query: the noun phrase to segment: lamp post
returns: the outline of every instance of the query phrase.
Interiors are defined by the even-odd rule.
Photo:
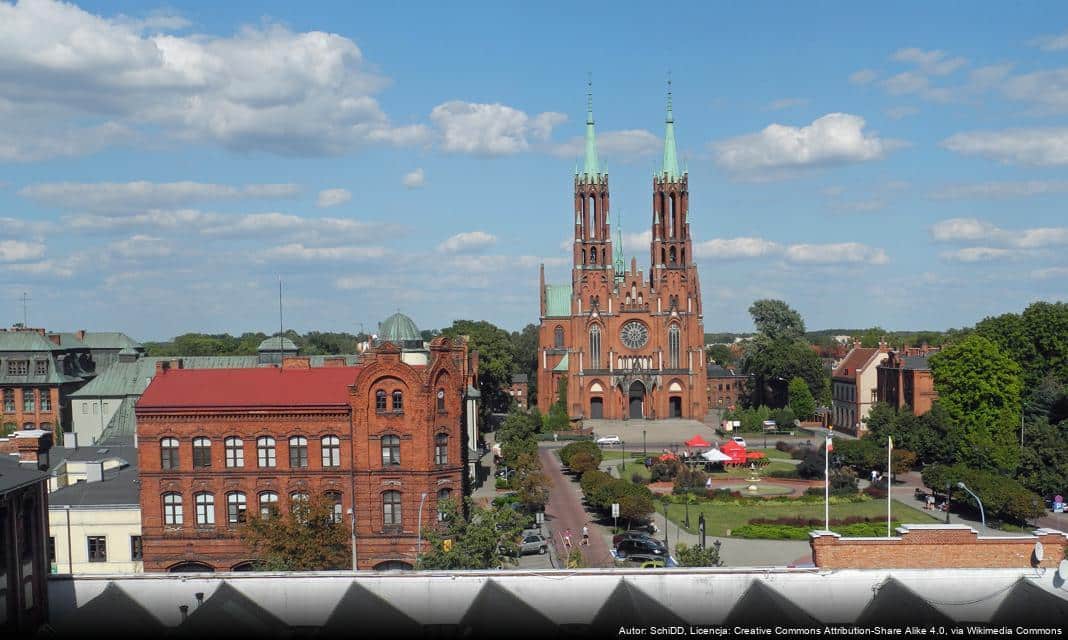
[[[352,570],[357,571],[357,553],[355,527],[355,514],[353,509],[349,508],[347,512],[350,517],[351,546],[352,562]]]
[[[667,509],[668,499],[666,495],[661,497],[661,502],[663,509],[665,523],[665,527],[664,531],[665,535],[664,543],[666,549],[668,545],[668,533],[669,521],[667,515]]]
[[[646,430],[643,429],[643,458],[647,457],[646,438]]]
[[[984,529],[986,529],[985,518],[985,514],[983,506],[981,501],[977,495],[973,492],[962,482],[958,482],[957,485],[960,488],[964,490],[972,496],[976,501],[979,507],[981,518],[982,525]]]
[[[417,519],[417,532],[418,536],[417,541],[417,563],[421,554],[421,544],[422,540],[421,535],[421,522],[424,502],[428,494],[427,492],[423,492],[420,499],[419,508]]]
[[[950,515],[949,517],[950,507],[951,484],[947,482],[947,486],[945,504],[945,524],[950,524]]]
[[[621,439],[622,453],[622,470],[625,471],[626,465],[626,456],[625,441]]]

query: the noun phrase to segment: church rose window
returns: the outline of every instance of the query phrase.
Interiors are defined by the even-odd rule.
[[[647,327],[643,324],[637,321],[630,321],[623,325],[621,329],[621,339],[625,346],[631,349],[639,349],[643,347],[647,344],[649,335]]]

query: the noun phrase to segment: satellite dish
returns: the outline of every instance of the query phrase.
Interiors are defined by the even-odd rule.
[[[1058,568],[1057,573],[1058,577],[1063,581],[1068,581],[1068,559],[1061,561]]]
[[[1034,549],[1034,557],[1037,562],[1041,562],[1044,557],[1044,547],[1041,541],[1036,542]]]

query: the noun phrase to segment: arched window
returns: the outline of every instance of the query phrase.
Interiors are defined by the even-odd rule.
[[[671,218],[670,219],[671,223],[670,234],[672,238],[677,238],[678,236],[679,213],[677,209],[677,195],[673,193],[670,197]]]
[[[394,490],[384,491],[382,495],[383,513],[383,521],[385,526],[398,526],[403,525],[401,505],[401,492]]]
[[[444,501],[451,499],[452,491],[451,489],[446,488],[438,491],[437,494],[437,503],[438,507],[437,516],[438,521],[442,522],[446,520],[446,514],[442,511]]]
[[[403,395],[402,391],[398,390],[394,390],[392,393],[392,412],[397,413],[403,412]]]
[[[600,369],[601,347],[601,332],[598,325],[594,325],[590,327],[589,334],[590,362],[590,368],[595,369]]]
[[[195,501],[195,509],[196,525],[201,527],[210,526],[214,526],[215,520],[214,495],[210,493],[198,493],[194,495]]]
[[[211,440],[205,437],[198,437],[193,439],[193,466],[197,468],[211,467]]]
[[[674,324],[669,329],[669,368],[676,369],[680,368],[679,361],[680,333],[678,325]]]
[[[242,439],[235,437],[229,437],[224,440],[225,458],[225,466],[231,468],[238,468],[244,466],[244,460],[243,443]]]
[[[302,492],[294,492],[289,495],[290,507],[291,512],[295,514],[298,521],[303,522],[307,521],[309,498],[309,494]]]
[[[389,435],[381,437],[381,444],[382,462],[383,466],[391,466],[400,465],[400,437],[393,435]]]
[[[591,195],[589,199],[589,207],[591,223],[591,230],[590,228],[589,238],[596,239],[600,220],[600,212],[597,206],[597,200],[595,195]]]
[[[330,519],[332,523],[339,524],[343,522],[342,494],[340,492],[332,491],[325,492],[326,499],[330,502],[332,506]]]
[[[322,464],[324,468],[340,466],[340,441],[338,437],[330,435],[323,437],[321,442],[322,450]]]
[[[666,264],[666,250],[663,248],[661,248],[661,264]]]
[[[436,407],[438,412],[442,413],[446,411],[445,396],[445,390],[442,388],[438,388],[436,396]]]
[[[435,436],[435,456],[434,460],[436,465],[444,465],[448,464],[448,442],[449,438],[447,434],[444,433],[440,433]]]
[[[585,248],[583,248],[582,251],[582,264],[586,264],[587,262],[587,254]]]
[[[556,326],[554,330],[554,346],[557,348],[562,348],[564,345],[564,329],[560,326]]]
[[[289,459],[291,468],[303,468],[308,467],[308,454],[307,439],[302,436],[294,436],[289,438]]]
[[[183,511],[182,498],[181,494],[173,492],[163,494],[163,506],[164,524],[170,526],[179,526],[183,524]]]
[[[276,466],[276,445],[274,437],[262,436],[257,439],[257,452],[258,466],[262,468],[272,468]]]
[[[669,263],[674,266],[677,262],[677,256],[676,249],[673,245],[669,250]]]
[[[259,494],[258,501],[259,501],[260,517],[266,519],[277,513],[278,494],[272,491],[268,491]]]
[[[597,262],[597,253],[596,249],[591,248],[589,256],[590,258],[590,264],[596,264]]]
[[[375,403],[376,412],[385,412],[387,409],[387,393],[383,390],[377,390],[375,396]]]
[[[232,492],[227,495],[227,519],[229,524],[236,524],[244,522],[246,518],[247,501],[245,493],[241,492]]]
[[[161,468],[165,470],[177,469],[179,465],[179,441],[175,438],[162,438],[160,444]]]

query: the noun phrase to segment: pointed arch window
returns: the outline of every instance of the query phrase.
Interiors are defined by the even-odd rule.
[[[564,345],[564,329],[560,326],[556,326],[554,330],[554,346],[557,348],[562,348]]]
[[[599,369],[601,360],[601,332],[598,325],[592,325],[589,331],[590,363],[591,369]]]
[[[677,324],[672,324],[669,330],[669,368],[674,369],[679,368],[680,331]]]

